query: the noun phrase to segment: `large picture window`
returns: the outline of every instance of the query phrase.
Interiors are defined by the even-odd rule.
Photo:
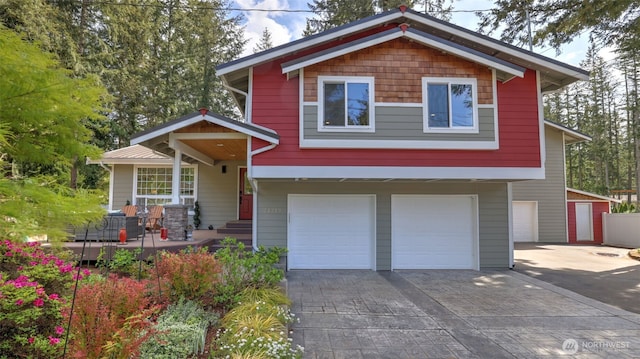
[[[172,181],[173,175],[171,167],[138,167],[136,171],[135,186],[135,204],[147,208],[154,205],[162,205],[171,203],[172,199]],[[196,167],[182,167],[180,178],[180,202],[192,208],[195,201],[196,179]]]
[[[475,79],[459,78],[423,78],[423,91],[425,131],[451,130],[470,131],[477,131],[477,83]]]
[[[319,79],[319,129],[330,130],[368,130],[373,128],[373,78],[369,78],[349,77],[349,78],[321,76]]]

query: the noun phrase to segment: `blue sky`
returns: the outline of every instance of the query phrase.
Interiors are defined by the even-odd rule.
[[[234,0],[236,7],[243,9],[260,9],[273,11],[247,11],[243,12],[246,19],[246,36],[249,41],[243,55],[253,54],[253,49],[266,26],[269,30],[275,46],[300,38],[305,26],[306,20],[311,14],[307,12],[280,12],[274,10],[308,10],[307,0]],[[472,30],[477,30],[478,19],[473,12],[463,12],[469,10],[482,10],[491,8],[493,2],[486,0],[453,0],[454,13],[451,22]],[[555,50],[550,48],[534,48],[535,52],[555,59],[576,66],[584,59],[587,48],[587,36],[583,36],[570,44],[564,45],[561,49],[561,53],[557,56]],[[606,49],[601,51],[601,55],[607,60],[614,56]],[[422,9],[416,8],[419,12]]]

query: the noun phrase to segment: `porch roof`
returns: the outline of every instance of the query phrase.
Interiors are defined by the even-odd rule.
[[[199,162],[209,165],[214,165],[217,161],[228,160],[247,160],[247,139],[251,137],[260,139],[270,144],[275,145],[279,144],[279,135],[273,130],[253,124],[241,122],[203,109],[136,134],[131,139],[131,144],[139,144],[173,158],[177,149],[183,154],[182,160],[190,163]]]

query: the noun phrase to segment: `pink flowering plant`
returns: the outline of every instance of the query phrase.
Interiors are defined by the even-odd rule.
[[[17,243],[5,240],[0,242],[0,357],[14,357],[17,353],[26,358],[59,358],[63,352],[64,342],[66,332],[63,311],[69,304],[69,298],[78,268],[56,256],[46,252],[36,243]],[[86,270],[82,276],[90,274]]]

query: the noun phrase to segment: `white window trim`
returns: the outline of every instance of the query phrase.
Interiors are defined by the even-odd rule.
[[[133,185],[131,202],[133,205],[137,205],[137,197],[139,197],[137,194],[137,188],[138,168],[167,168],[171,169],[173,166],[153,165],[135,165],[133,169]],[[180,168],[194,168],[194,202],[198,200],[198,165],[184,165]],[[155,196],[158,198],[162,198],[166,197],[171,201],[171,193],[170,195],[160,196]],[[184,197],[180,194],[181,203]]]
[[[339,76],[318,76],[317,92],[318,102],[318,132],[375,132],[375,108],[374,95],[375,91],[374,82],[374,77]],[[324,115],[324,97],[323,84],[326,82],[343,82],[347,83],[352,82],[367,83],[369,86],[369,126],[364,126],[347,125],[343,126],[325,126],[323,121]]]
[[[432,77],[423,77],[422,80],[423,116],[423,133],[479,133],[478,114],[478,110],[477,79],[473,78]],[[454,126],[446,128],[441,127],[433,128],[429,127],[428,90],[428,84],[431,83],[447,84],[450,88],[451,83],[455,84],[470,85],[472,86],[472,94],[474,103],[472,109],[472,114],[473,126],[469,127],[465,127],[461,126],[455,127]],[[449,116],[451,116],[451,101],[449,101]],[[450,97],[450,90],[448,94]]]

